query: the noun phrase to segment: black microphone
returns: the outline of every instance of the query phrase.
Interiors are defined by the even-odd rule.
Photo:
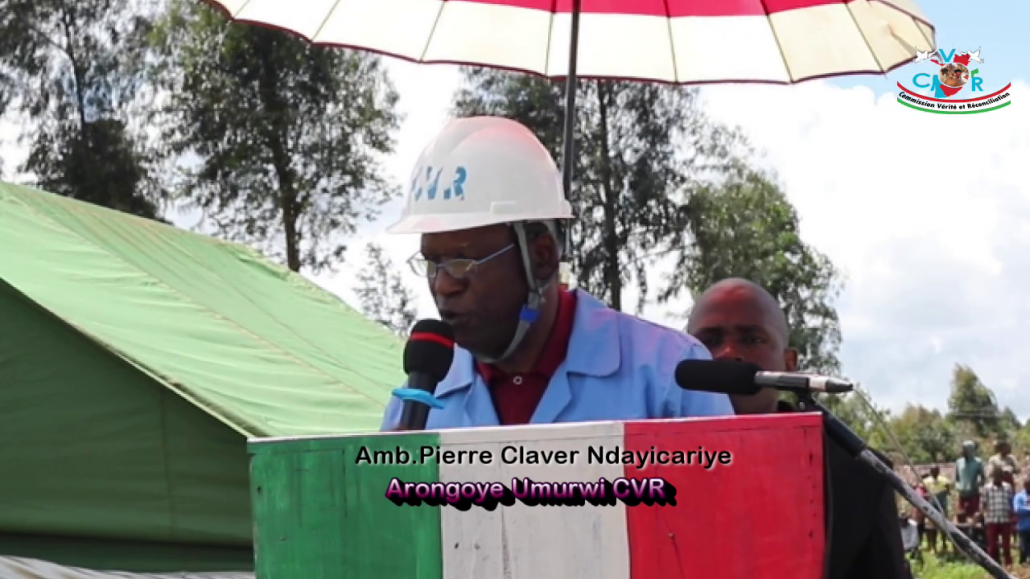
[[[413,328],[403,353],[403,368],[408,377],[406,388],[424,391],[432,395],[441,381],[445,378],[449,371],[454,357],[454,336],[452,327],[443,321],[428,319],[417,322]],[[400,430],[424,430],[431,407],[421,401],[405,400],[399,425]]]
[[[718,360],[684,360],[678,364],[675,373],[676,384],[685,389],[739,395],[754,395],[764,388],[771,388],[783,391],[804,392],[844,393],[853,390],[853,384],[839,379],[812,374],[763,371],[758,364]]]

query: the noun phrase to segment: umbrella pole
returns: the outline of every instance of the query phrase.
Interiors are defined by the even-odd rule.
[[[565,88],[565,110],[563,144],[562,169],[563,190],[567,199],[571,201],[574,172],[575,143],[574,138],[576,97],[579,30],[581,6],[581,0],[572,0],[569,58]],[[572,228],[570,223],[564,233],[564,257],[562,267],[559,276],[559,282],[563,289],[567,289],[571,283]]]

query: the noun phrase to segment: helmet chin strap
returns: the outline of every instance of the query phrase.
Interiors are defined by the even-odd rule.
[[[539,283],[534,274],[527,244],[524,223],[515,223],[511,225],[515,232],[529,290],[526,302],[521,309],[517,328],[506,350],[500,356],[493,358],[479,355],[475,355],[479,361],[488,364],[493,364],[506,359],[520,346],[532,325],[539,317],[539,308],[545,301],[543,293],[553,282],[553,280],[543,284]]]

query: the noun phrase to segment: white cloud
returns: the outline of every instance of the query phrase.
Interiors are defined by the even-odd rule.
[[[1030,312],[1021,297],[1030,278],[1029,259],[1030,192],[1021,173],[1021,163],[1030,156],[1030,140],[1019,127],[1030,126],[1030,107],[1022,100],[1030,96],[1025,81],[1013,85],[1014,104],[1003,110],[982,115],[948,116],[919,113],[898,105],[893,95],[876,96],[864,87],[847,90],[816,82],[787,89],[772,87],[717,87],[706,91],[713,116],[742,125],[758,146],[767,150],[803,220],[804,237],[830,256],[844,270],[850,281],[839,304],[844,335],[842,356],[848,375],[864,382],[880,403],[896,408],[908,401],[943,406],[947,400],[949,372],[954,363],[969,363],[997,393],[1001,403],[1011,404],[1022,417],[1030,413],[1030,402],[1017,397],[1018,386],[1030,386],[1030,372],[1021,361],[1019,328]]]

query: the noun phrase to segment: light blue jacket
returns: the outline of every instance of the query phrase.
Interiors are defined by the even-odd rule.
[[[1030,506],[1028,506],[1028,493],[1024,490],[1015,495],[1013,502],[1013,508],[1017,518],[1017,531],[1022,532],[1030,532]]]
[[[675,330],[659,326],[609,308],[585,292],[577,291],[577,303],[567,357],[555,373],[531,420],[533,424],[614,420],[634,420],[702,416],[722,416],[735,414],[727,395],[683,390],[675,382],[675,368],[682,359],[710,359],[710,354],[695,338]],[[430,410],[426,430],[497,425],[499,421],[487,386],[475,369],[473,355],[457,346],[448,376],[438,385],[435,395],[444,406]],[[395,429],[401,417],[402,402],[394,396],[386,407],[382,430]]]

